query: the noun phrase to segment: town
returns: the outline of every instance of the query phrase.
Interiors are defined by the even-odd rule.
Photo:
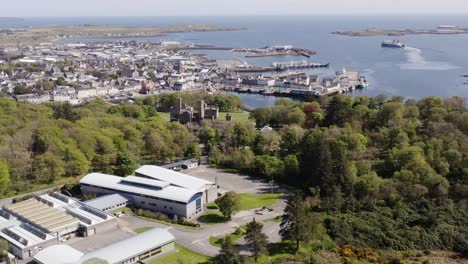
[[[11,46],[0,48],[0,90],[18,100],[32,103],[69,102],[74,105],[81,104],[97,98],[112,101],[117,101],[154,94],[178,91],[189,92],[206,92],[241,91],[264,92],[267,87],[270,95],[310,95],[319,96],[350,91],[367,85],[364,78],[357,72],[339,71],[335,76],[324,78],[298,71],[304,68],[315,68],[323,65],[303,62],[277,63],[269,67],[252,67],[238,61],[215,61],[201,55],[193,55],[183,49],[191,47],[178,42],[170,41],[155,43],[131,41],[121,41],[123,42],[64,44],[57,43],[28,46]],[[289,45],[280,50],[290,49]],[[287,69],[287,72],[278,72]]]

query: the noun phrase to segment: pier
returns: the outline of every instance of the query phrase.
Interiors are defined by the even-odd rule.
[[[265,67],[237,67],[230,70],[232,71],[242,73],[249,73],[270,72],[280,72],[288,70],[301,69],[305,69],[310,68],[308,69],[317,68],[324,68],[329,67],[330,63],[310,63],[298,64],[276,63],[271,66]]]

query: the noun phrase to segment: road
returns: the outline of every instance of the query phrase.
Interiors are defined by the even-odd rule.
[[[177,243],[191,250],[207,256],[216,256],[219,252],[219,248],[212,246],[209,242],[209,238],[212,236],[225,236],[235,231],[238,227],[246,224],[254,218],[258,221],[262,221],[276,217],[281,215],[284,209],[285,201],[280,199],[279,202],[270,208],[275,209],[271,212],[264,211],[262,215],[257,214],[252,210],[246,211],[242,211],[233,216],[230,222],[211,225],[205,225],[201,230],[190,230],[179,227],[175,227],[131,216],[122,216],[119,220],[119,225],[129,231],[144,227],[155,227],[164,228],[171,232],[175,237]],[[269,221],[264,223],[264,233],[268,235],[270,242],[276,242],[280,241],[279,232],[279,222]]]

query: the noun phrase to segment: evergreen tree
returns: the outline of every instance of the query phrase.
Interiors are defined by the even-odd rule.
[[[221,245],[220,252],[216,257],[216,263],[225,264],[237,264],[241,263],[241,259],[240,258],[239,253],[232,241],[230,236],[227,236],[222,240]]]
[[[119,152],[117,155],[116,161],[116,165],[115,174],[119,176],[125,176],[133,174],[137,167],[137,165],[135,161],[131,159],[127,152]]]
[[[300,246],[300,242],[305,242],[309,241],[311,229],[308,223],[308,215],[307,208],[303,200],[302,193],[297,192],[292,196],[290,196],[286,203],[286,205],[280,226],[280,234],[283,240],[296,240],[296,251],[298,251]]]
[[[256,262],[257,262],[259,255],[265,251],[266,249],[266,244],[268,241],[268,237],[262,232],[263,226],[263,224],[256,222],[255,217],[252,222],[248,223],[247,226],[246,233],[244,237],[246,242],[246,246],[250,249],[253,254],[255,261]]]

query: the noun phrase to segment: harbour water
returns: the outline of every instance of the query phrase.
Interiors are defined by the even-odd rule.
[[[468,74],[468,34],[461,35],[412,35],[397,37],[354,37],[334,35],[329,33],[338,30],[350,30],[370,28],[401,29],[405,28],[418,29],[434,28],[442,24],[468,26],[468,16],[313,16],[308,17],[148,17],[64,18],[27,18],[22,22],[0,22],[0,27],[43,25],[109,24],[135,26],[152,26],[176,24],[210,24],[223,26],[246,27],[246,30],[231,32],[205,32],[177,33],[154,38],[139,38],[139,40],[157,41],[164,40],[174,40],[188,43],[207,44],[224,47],[248,48],[288,44],[301,48],[317,51],[317,55],[311,57],[310,62],[330,62],[330,68],[304,70],[309,73],[330,76],[343,68],[359,72],[366,77],[370,85],[368,89],[353,93],[373,96],[378,94],[401,95],[407,98],[419,98],[432,95],[447,97],[456,95],[468,98],[468,78],[461,77]],[[255,66],[267,66],[274,62],[286,62],[306,59],[299,57],[277,57],[245,58],[242,54],[219,50],[203,50],[191,52],[205,54],[214,59],[238,59]],[[398,39],[409,47],[402,49],[384,49],[379,44],[385,39]],[[262,100],[251,100],[252,107],[266,105],[274,103],[274,98],[261,96]],[[102,41],[102,39],[68,40],[68,42]]]

